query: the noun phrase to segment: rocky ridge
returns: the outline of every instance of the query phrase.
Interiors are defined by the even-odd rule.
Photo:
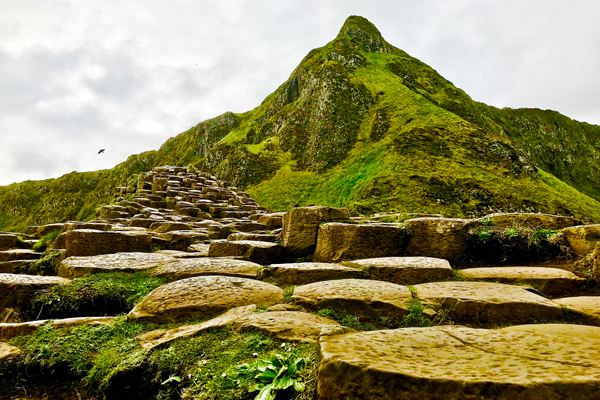
[[[540,214],[496,214],[477,219],[451,219],[436,215],[389,214],[368,218],[343,209],[317,206],[292,209],[285,213],[269,213],[242,191],[207,174],[181,167],[160,167],[139,176],[137,198],[101,207],[98,220],[29,227],[24,235],[0,233],[0,364],[19,360],[21,350],[7,342],[18,335],[31,334],[50,324],[55,328],[116,323],[114,316],[80,315],[74,319],[36,320],[25,312],[32,296],[49,288],[106,272],[145,273],[167,280],[129,310],[128,323],[147,322],[158,326],[136,336],[142,351],[151,352],[224,326],[239,332],[259,332],[282,341],[313,344],[319,351],[319,368],[316,393],[319,399],[431,398],[458,399],[492,398],[501,399],[557,398],[594,399],[600,392],[597,363],[600,340],[600,297],[596,288],[600,279],[598,225],[585,225],[573,218]],[[44,253],[29,249],[54,231],[62,231]],[[499,255],[504,247],[512,252],[502,260],[489,262],[489,252]],[[53,256],[53,267],[43,270],[33,268]],[[361,323],[348,327],[348,317]],[[32,270],[52,276],[26,274]],[[200,317],[204,322],[188,323]]]

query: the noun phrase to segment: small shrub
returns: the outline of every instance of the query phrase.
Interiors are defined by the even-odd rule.
[[[409,314],[404,317],[401,323],[401,327],[424,327],[433,326],[433,324],[430,320],[426,318],[423,312],[425,307],[420,300],[416,299],[412,299],[408,301],[408,306]]]

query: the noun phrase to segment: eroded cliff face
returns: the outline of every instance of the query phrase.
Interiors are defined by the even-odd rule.
[[[284,83],[253,110],[239,114],[229,112],[200,124],[168,140],[159,150],[133,156],[111,170],[88,174],[70,174],[57,180],[24,183],[0,188],[0,228],[66,219],[92,217],[94,208],[109,201],[114,186],[126,186],[132,175],[162,164],[192,165],[246,189],[262,204],[273,209],[283,209],[296,205],[322,204],[349,207],[364,213],[383,211],[440,213],[455,216],[473,216],[495,211],[531,211],[574,215],[600,221],[600,191],[597,184],[600,176],[600,127],[576,122],[556,113],[537,110],[501,110],[476,102],[430,67],[386,42],[376,28],[364,18],[352,16],[346,22],[335,39],[323,47],[312,50]]]

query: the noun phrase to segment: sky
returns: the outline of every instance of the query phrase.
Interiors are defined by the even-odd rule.
[[[389,43],[428,64],[476,100],[498,107],[553,109],[579,121],[600,125],[600,23],[600,3],[596,0],[297,0],[0,0],[0,184],[58,177],[69,172],[108,169],[126,160],[129,155],[157,149],[168,139],[205,120],[227,112],[244,112],[252,109],[283,83],[310,50],[332,41],[349,15],[359,15],[371,20]]]

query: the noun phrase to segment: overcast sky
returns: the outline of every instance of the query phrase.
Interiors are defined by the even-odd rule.
[[[0,0],[0,184],[58,177],[66,173],[110,168],[134,154],[159,148],[162,143],[202,121],[229,111],[244,112],[252,109],[289,77],[294,68],[311,49],[323,46],[335,37],[348,15],[361,15],[375,24],[388,42],[426,63],[478,101],[499,107],[532,107],[556,110],[576,120],[600,125],[600,22],[600,0],[399,0],[387,1],[317,0],[168,0]]]

